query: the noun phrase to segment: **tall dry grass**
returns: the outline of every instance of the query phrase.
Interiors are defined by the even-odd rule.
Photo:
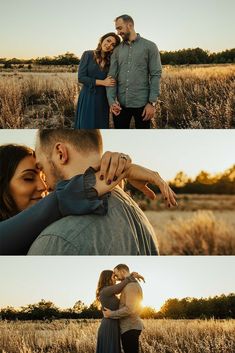
[[[158,238],[160,253],[163,255],[235,255],[235,228],[223,220],[216,218],[212,211],[197,211],[193,216],[187,219],[181,217],[178,219],[167,223],[163,230],[158,231],[155,227],[155,231]]]
[[[151,125],[155,128],[235,128],[235,103],[234,98],[235,78],[235,65],[220,65],[205,67],[165,67],[161,85],[161,94],[157,109],[157,114]],[[72,127],[74,119],[78,89],[76,73],[29,73],[14,72],[16,73],[0,73],[0,128],[7,128]]]
[[[15,75],[6,75],[0,78],[0,128],[50,128],[65,127],[70,128],[73,122],[75,109],[75,103],[78,93],[78,87],[74,75],[70,74],[40,74],[30,75],[17,74]]]
[[[235,350],[235,338],[234,334],[235,326],[235,320],[224,321],[207,320],[209,321],[193,320],[189,321],[185,320],[144,320],[145,328],[141,335],[141,353],[233,353]],[[0,347],[1,353],[33,353],[37,352],[44,353],[62,353],[66,352],[75,353],[95,353],[96,338],[99,321],[69,321],[55,321],[51,323],[35,322],[0,322]]]
[[[200,128],[207,129],[216,128],[218,129],[235,127],[235,100],[234,96],[235,86],[235,65],[225,66],[199,67],[195,66],[179,68],[169,67],[165,69],[161,85],[161,94],[160,99],[161,103],[157,107],[157,112],[156,125],[163,128]]]

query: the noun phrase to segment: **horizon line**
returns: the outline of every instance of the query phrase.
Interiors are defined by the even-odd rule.
[[[143,308],[149,307],[149,308],[153,309],[158,312],[159,311],[160,311],[162,306],[169,300],[178,299],[178,300],[191,299],[198,299],[198,300],[202,299],[204,300],[213,299],[217,297],[233,295],[235,295],[235,292],[228,292],[226,293],[222,293],[218,294],[210,295],[206,297],[200,296],[200,297],[195,296],[191,297],[192,296],[176,297],[170,297],[165,300],[159,309],[150,305],[144,305]],[[0,310],[4,309],[8,307],[11,307],[15,309],[19,309],[25,306],[37,304],[42,301],[48,302],[52,302],[58,309],[66,310],[64,309],[71,309],[71,307],[65,307],[57,306],[57,304],[53,301],[51,299],[47,299],[41,298],[38,302],[32,303],[27,304],[18,306],[11,306],[11,304],[9,304],[6,306],[0,307]],[[74,304],[76,304],[77,301],[80,301],[86,305],[84,306],[88,306],[88,307],[92,305],[94,301],[88,304],[87,304],[81,299],[77,299]]]
[[[166,50],[160,50],[160,53],[173,52],[175,52],[184,50],[188,50],[201,49],[204,51],[209,53],[210,54],[215,54],[222,53],[222,52],[234,50],[235,48],[228,48],[215,51],[210,50],[208,49],[204,49],[198,46],[196,47],[192,47],[176,49]],[[43,58],[45,57],[52,58],[69,53],[69,54],[73,54],[79,58],[75,53],[68,51],[66,51],[66,52],[58,54],[52,55],[53,56],[45,55],[45,54],[41,56],[31,57],[9,57],[0,57],[0,60],[4,59],[9,60],[15,59],[24,60],[35,60],[39,58]]]

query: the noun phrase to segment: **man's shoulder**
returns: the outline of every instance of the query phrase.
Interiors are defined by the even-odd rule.
[[[126,292],[131,291],[137,291],[142,290],[142,289],[138,281],[133,281],[131,282],[130,282],[125,286],[123,290],[128,291]]]
[[[142,42],[143,43],[147,46],[151,48],[156,48],[156,46],[157,46],[155,42],[152,41],[142,37],[140,37],[140,39]]]

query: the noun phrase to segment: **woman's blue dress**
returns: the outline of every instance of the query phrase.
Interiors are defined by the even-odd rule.
[[[106,94],[106,88],[103,86],[96,86],[96,80],[104,80],[107,76],[108,72],[107,68],[102,70],[96,62],[93,55],[93,51],[85,51],[82,56],[79,66],[78,77],[79,82],[83,84],[83,86],[79,95],[74,128],[77,129],[104,129],[109,127],[109,106]]]

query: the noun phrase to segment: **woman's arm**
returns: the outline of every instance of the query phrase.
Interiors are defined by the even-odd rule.
[[[97,192],[93,187],[96,182],[96,176],[93,171],[88,170],[84,175],[79,175],[68,181],[66,181],[54,191],[34,205],[7,220],[0,222],[0,255],[22,255],[27,254],[28,250],[32,243],[41,232],[45,228],[52,223],[65,216],[73,214],[76,215],[80,215],[92,213],[103,215],[107,212],[107,195],[100,199]],[[106,185],[106,190],[111,189],[112,186]]]
[[[7,220],[0,222],[0,255],[22,255],[27,254],[29,248],[33,242],[41,232],[47,226],[61,218],[71,214],[78,215],[88,214],[92,213],[102,215],[107,213],[108,206],[107,202],[108,194],[120,181],[124,176],[125,170],[130,164],[130,158],[128,155],[126,162],[119,158],[119,153],[106,152],[101,159],[100,171],[95,173],[94,169],[90,168],[82,175],[78,175],[69,180],[63,181],[58,184],[56,190],[33,206],[23,211]],[[111,179],[115,172],[118,176],[118,179],[109,184],[105,182],[104,177],[100,181],[100,176],[107,175]],[[101,198],[99,198],[100,195],[105,195]]]
[[[96,84],[96,80],[95,77],[89,77],[88,74],[88,69],[89,57],[90,53],[89,51],[85,51],[82,56],[79,64],[78,77],[79,82],[90,88],[94,88]]]
[[[136,282],[136,280],[133,276],[129,276],[124,279],[124,280],[117,284],[110,286],[108,286],[102,289],[102,293],[108,296],[121,293],[121,292],[126,285],[131,282]]]
[[[88,57],[92,54],[88,51],[85,51],[82,56],[79,64],[78,77],[79,82],[90,88],[94,88],[96,86],[101,86],[110,87],[115,86],[116,82],[111,76],[106,77],[104,80],[97,79],[94,77],[92,77],[88,76],[88,65],[90,58]]]

